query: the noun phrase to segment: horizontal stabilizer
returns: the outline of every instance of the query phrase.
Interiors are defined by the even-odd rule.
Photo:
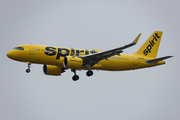
[[[150,60],[146,60],[146,63],[150,64],[163,60],[173,57],[174,56],[165,56],[167,57],[163,57]]]

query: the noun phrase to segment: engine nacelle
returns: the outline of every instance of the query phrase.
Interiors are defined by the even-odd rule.
[[[63,66],[66,68],[77,69],[81,69],[83,64],[83,62],[82,58],[80,58],[72,56],[66,56],[63,61]]]
[[[62,70],[63,69],[57,66],[51,65],[44,65],[43,68],[43,70],[46,75],[50,75],[57,76],[61,75]]]

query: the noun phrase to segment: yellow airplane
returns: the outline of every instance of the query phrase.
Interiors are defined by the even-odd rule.
[[[71,78],[75,81],[79,79],[79,77],[76,73],[76,70],[87,70],[86,76],[90,76],[94,75],[92,70],[99,70],[116,71],[131,70],[155,66],[165,64],[165,59],[172,57],[173,56],[169,56],[158,58],[156,58],[158,50],[162,35],[162,31],[155,31],[149,38],[142,46],[138,51],[133,54],[124,54],[122,53],[124,49],[128,48],[136,44],[140,38],[141,32],[133,42],[122,47],[117,48],[105,51],[103,51],[96,49],[89,50],[81,49],[68,48],[62,47],[49,46],[29,44],[25,45],[20,45],[16,47],[12,50],[7,53],[7,56],[12,59],[18,61],[22,62],[26,62],[28,64],[28,68],[26,71],[28,74],[30,71],[30,67],[31,63],[40,64],[44,64],[43,69],[43,70],[46,75],[53,75],[57,76],[62,74],[61,73],[65,72],[66,69],[71,69],[72,72],[74,72],[74,76]]]

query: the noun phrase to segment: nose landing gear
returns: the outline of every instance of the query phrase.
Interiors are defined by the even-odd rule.
[[[26,69],[26,73],[29,73],[30,71],[30,69],[31,63],[28,63],[28,69]]]

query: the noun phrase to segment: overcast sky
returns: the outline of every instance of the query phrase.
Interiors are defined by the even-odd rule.
[[[180,0],[153,0],[149,1],[143,0],[48,0],[0,0],[0,64],[0,120],[176,120],[180,119],[180,81],[179,62],[180,58],[179,49],[180,44],[179,40],[180,30]],[[80,78],[77,82],[72,81],[73,73],[69,70],[60,76],[56,77],[44,75],[41,65],[32,64],[31,69],[31,73],[27,74],[25,71],[27,68],[27,64],[15,61],[7,58],[6,53],[17,45],[34,43],[32,44],[50,45],[54,46],[87,49],[95,49],[106,50],[122,46],[133,41],[139,33],[142,33],[138,43],[134,46],[125,50],[124,53],[132,54],[138,50],[141,46],[155,30],[163,31],[163,34],[157,57],[161,57],[169,55],[175,56],[167,60],[165,65],[133,71],[121,71],[117,72],[99,71],[95,71],[92,77],[86,77],[86,71],[76,71]]]

